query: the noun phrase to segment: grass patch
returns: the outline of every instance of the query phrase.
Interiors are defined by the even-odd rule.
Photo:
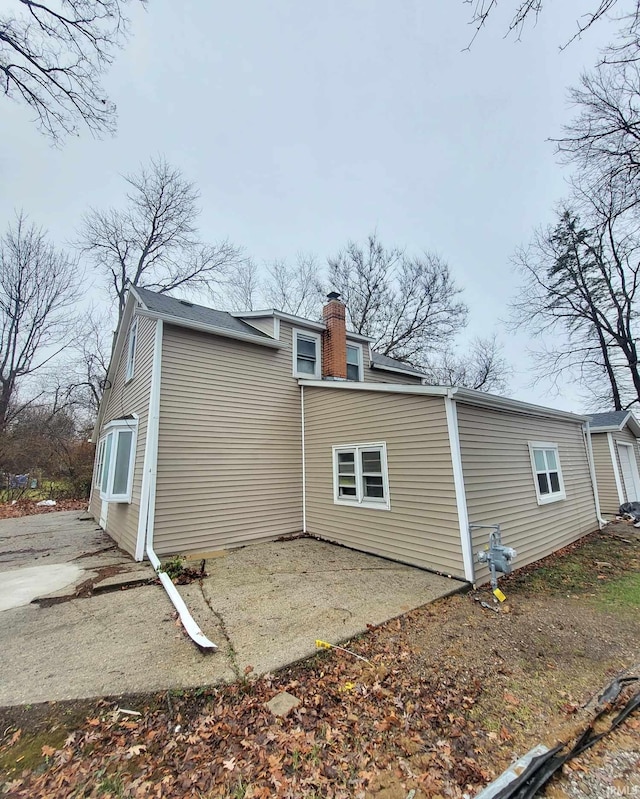
[[[599,598],[600,602],[608,606],[612,605],[630,608],[636,608],[640,607],[640,574],[636,573],[634,574],[628,574],[622,577],[613,580],[602,586]]]
[[[604,532],[593,534],[525,569],[504,581],[511,591],[515,590],[540,596],[589,596],[615,605],[638,606],[638,572],[640,568],[640,542],[636,539],[626,543],[611,535]]]

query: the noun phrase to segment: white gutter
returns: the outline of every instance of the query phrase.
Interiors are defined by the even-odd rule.
[[[443,397],[455,393],[456,389],[451,389],[447,387],[425,386],[418,384],[402,384],[357,382],[353,381],[319,380],[313,380],[301,379],[297,382],[302,386],[317,388],[349,390],[356,391],[372,391],[393,393],[414,394]]]
[[[468,515],[461,454],[456,403],[453,398],[449,395],[444,397],[444,401],[452,461],[454,484],[459,524],[465,579],[473,584],[475,580],[471,534]]]
[[[255,344],[271,348],[277,349],[281,348],[282,343],[266,336],[255,336],[251,334],[234,331],[224,328],[199,322],[154,311],[139,309],[137,315],[163,321],[173,325],[211,334]]]
[[[601,529],[608,523],[602,518],[599,500],[597,484],[590,429],[588,421],[586,422],[583,428],[583,432],[592,484],[592,489],[594,497],[597,520],[598,520],[599,528]]]
[[[614,476],[620,505],[622,505],[625,501],[621,478],[613,438],[611,432],[607,432],[607,437]]]
[[[306,518],[306,467],[305,444],[305,421],[304,398],[304,387],[300,386],[301,396],[301,434],[302,456],[302,501],[303,533],[307,533]]]
[[[161,372],[162,360],[163,319],[158,317],[156,326],[148,421],[140,515],[136,548],[136,560],[142,548],[142,540],[146,537],[146,554],[178,614],[185,629],[193,641],[202,648],[216,650],[217,646],[207,638],[196,623],[179,593],[168,575],[161,570],[161,563],[153,549],[153,543],[157,474],[158,437],[159,429]]]

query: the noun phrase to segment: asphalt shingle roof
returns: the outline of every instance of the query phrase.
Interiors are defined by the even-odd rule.
[[[225,311],[221,311],[192,303],[142,288],[136,287],[135,290],[149,310],[186,320],[196,322],[239,333],[248,334],[256,337],[271,338],[264,333]]]
[[[591,416],[590,426],[592,429],[600,427],[615,427],[620,426],[627,417],[630,411],[612,411],[593,414]]]
[[[371,363],[374,365],[399,369],[413,374],[419,377],[424,377],[424,374],[408,364],[385,355],[371,351]]]

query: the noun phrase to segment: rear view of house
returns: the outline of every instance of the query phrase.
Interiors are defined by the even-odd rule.
[[[319,322],[271,310],[232,315],[138,288],[131,290],[117,337],[104,397],[94,435],[98,450],[90,510],[110,535],[138,560],[146,554],[205,553],[300,532],[471,582],[486,582],[489,574],[476,555],[487,543],[489,525],[501,524],[503,541],[519,551],[517,565],[529,564],[597,528],[599,520],[585,417],[460,388],[425,385],[424,375],[410,366],[373,350],[370,338],[347,331],[344,305],[336,293],[330,294]]]
[[[620,505],[627,502],[640,501],[640,450],[637,442],[640,437],[640,425],[630,410],[593,414],[590,425],[599,499],[602,515],[606,518],[611,518],[618,513]]]

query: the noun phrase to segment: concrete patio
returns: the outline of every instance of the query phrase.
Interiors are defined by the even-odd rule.
[[[155,576],[148,563],[134,564],[94,523],[74,511],[0,521],[0,609],[0,650],[2,654],[0,706],[208,685],[235,679],[250,664],[258,674],[271,671],[314,653],[316,638],[336,643],[365,630],[368,624],[377,624],[460,589],[461,582],[308,538],[259,544],[221,553],[206,560],[207,578],[178,588],[202,631],[220,647],[217,652],[203,653],[185,636],[162,586],[145,582]]]

